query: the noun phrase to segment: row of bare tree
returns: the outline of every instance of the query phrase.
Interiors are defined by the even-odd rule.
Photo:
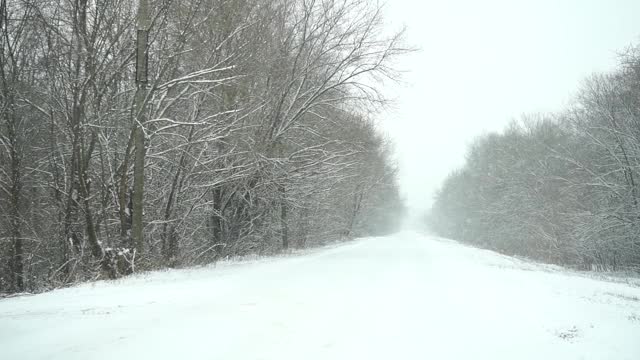
[[[385,101],[374,85],[397,76],[391,67],[392,60],[406,51],[401,45],[401,33],[389,35],[384,32],[380,7],[363,0],[0,0],[0,292],[36,291],[95,278],[119,276],[135,270],[208,263],[222,257],[256,253],[267,254],[291,247],[313,246],[334,239],[391,231],[402,210],[387,142],[376,132],[370,117]]]
[[[489,134],[478,139],[469,151],[465,166],[449,176],[437,196],[429,220],[432,229],[439,234],[503,252],[591,270],[640,271],[640,50],[632,47],[622,55],[619,67],[612,73],[594,75],[585,81],[571,106],[558,114],[528,117],[507,127],[501,134]]]

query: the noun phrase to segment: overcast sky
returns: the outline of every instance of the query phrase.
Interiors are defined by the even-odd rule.
[[[640,38],[640,0],[388,0],[385,6],[387,19],[391,26],[406,26],[408,44],[421,49],[401,61],[399,67],[407,71],[404,86],[388,86],[384,91],[396,100],[395,108],[385,115],[382,126],[396,144],[402,190],[411,208],[416,211],[429,208],[434,193],[448,173],[463,164],[467,145],[476,137],[488,131],[500,130],[511,120],[525,113],[557,111],[570,102],[582,79],[595,72],[609,71],[617,64],[617,53]]]

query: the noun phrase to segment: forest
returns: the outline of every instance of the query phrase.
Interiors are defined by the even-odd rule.
[[[376,130],[376,117],[387,102],[378,85],[399,79],[393,62],[409,50],[403,45],[403,30],[391,33],[383,28],[382,8],[373,1],[353,0],[0,0],[0,293],[36,292],[90,280],[115,278],[135,272],[207,264],[221,259],[250,254],[267,255],[358,236],[384,234],[394,231],[403,212],[390,142]],[[631,165],[623,169],[632,175]],[[623,182],[614,188],[622,192]]]
[[[500,133],[489,133],[479,138],[469,147],[464,166],[450,174],[435,197],[433,208],[427,218],[431,230],[440,235],[504,253],[585,270],[632,272],[640,272],[640,47],[632,46],[620,53],[617,68],[609,73],[594,74],[583,81],[570,104],[557,113],[528,115],[514,121]]]

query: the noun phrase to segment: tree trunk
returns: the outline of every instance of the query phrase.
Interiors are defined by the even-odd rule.
[[[280,219],[282,242],[282,246],[283,250],[287,250],[289,247],[289,240],[288,235],[289,231],[288,226],[288,216],[286,198],[286,189],[284,185],[279,185],[278,188],[281,196],[280,209]]]
[[[2,90],[2,116],[7,125],[6,139],[8,140],[9,164],[10,168],[8,172],[10,187],[9,192],[8,217],[10,229],[11,252],[9,262],[11,284],[16,292],[22,292],[25,288],[24,277],[24,245],[21,230],[21,213],[20,208],[22,201],[22,185],[21,160],[22,154],[18,147],[20,142],[18,134],[19,130],[18,117],[16,113],[15,85],[18,81],[18,70],[14,50],[9,46],[12,36],[6,34],[7,29],[6,24],[8,17],[6,1],[0,1],[0,75]]]
[[[15,113],[10,108],[7,115],[8,125],[8,133],[9,141],[11,162],[10,215],[12,252],[11,261],[11,275],[16,292],[21,292],[25,290],[24,277],[24,246],[21,234],[21,221],[20,206],[22,194],[22,181],[20,169],[20,155],[17,148],[18,144]]]
[[[132,224],[132,195],[128,185],[128,174],[131,155],[131,150],[133,147],[135,135],[135,126],[130,134],[124,156],[123,162],[119,171],[120,176],[118,190],[118,197],[121,243],[127,243],[127,247],[131,247],[130,238],[130,232]],[[130,197],[126,197],[128,193]]]
[[[222,240],[222,210],[223,212],[222,203],[223,197],[222,190],[220,185],[212,190],[213,206],[214,210],[214,214],[212,217],[212,231],[213,239],[214,243],[220,243]]]
[[[353,229],[355,225],[356,219],[360,210],[363,197],[363,190],[361,190],[362,186],[358,185],[355,192],[354,197],[354,203],[350,220],[346,233],[346,237],[351,237],[353,233]]]
[[[145,145],[145,138],[143,129],[145,121],[145,103],[148,91],[147,92],[148,37],[149,23],[148,4],[148,0],[140,0],[137,17],[137,55],[136,82],[137,88],[135,98],[135,115],[136,127],[134,136],[135,150],[133,196],[132,235],[137,254],[136,259],[141,259],[143,254],[144,247],[143,224],[144,180],[144,166],[146,150]]]
[[[102,260],[104,256],[104,252],[98,238],[92,210],[90,202],[90,179],[87,178],[89,165],[93,150],[95,146],[96,137],[95,132],[92,135],[89,149],[84,149],[83,145],[80,150],[82,152],[77,156],[82,160],[77,162],[79,167],[78,172],[78,177],[79,189],[83,199],[84,210],[87,236],[92,254],[97,260]]]

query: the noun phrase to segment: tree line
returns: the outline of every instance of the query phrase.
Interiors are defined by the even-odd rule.
[[[268,254],[294,247],[314,246],[331,240],[393,231],[402,210],[389,143],[377,133],[373,117],[386,101],[375,84],[398,77],[392,66],[394,59],[407,51],[402,44],[402,32],[388,34],[383,28],[382,8],[365,0],[0,0],[0,292],[38,291],[92,279],[117,277],[137,270],[205,264],[221,258],[252,253]]]
[[[640,47],[630,47],[621,54],[619,64],[613,72],[592,75],[584,81],[570,106],[555,114],[525,116],[519,121],[514,121],[500,133],[491,133],[479,138],[470,146],[464,166],[448,176],[437,195],[428,220],[431,229],[438,234],[511,255],[519,255],[547,262],[591,270],[640,271]]]

